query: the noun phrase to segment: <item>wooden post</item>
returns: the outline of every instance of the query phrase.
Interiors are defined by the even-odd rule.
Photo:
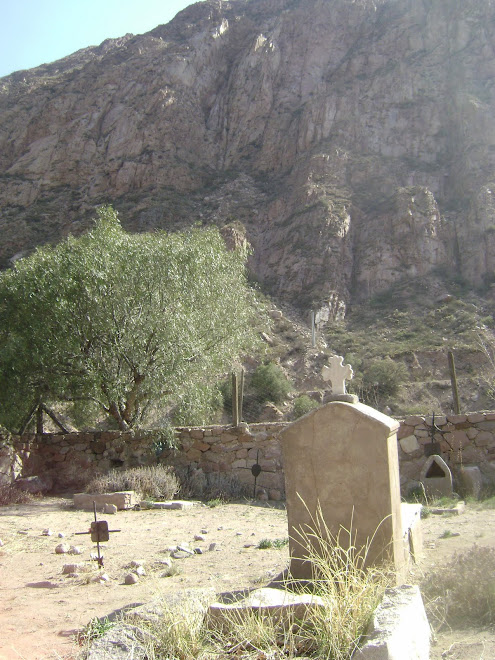
[[[239,425],[239,407],[238,384],[238,377],[236,373],[232,371],[232,406],[233,426],[236,427]]]
[[[43,434],[43,405],[40,403],[37,408],[36,413],[36,433],[39,434]]]
[[[239,383],[239,407],[238,405],[239,411],[238,413],[239,417],[239,422],[242,422],[243,418],[243,406],[244,384],[244,369],[241,369]]]
[[[450,375],[452,391],[454,412],[456,414],[460,414],[460,408],[458,388],[455,366],[454,356],[452,351],[448,351],[448,359]]]

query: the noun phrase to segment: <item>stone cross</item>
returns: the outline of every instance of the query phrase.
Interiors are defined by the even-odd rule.
[[[324,366],[322,370],[322,376],[325,381],[330,381],[332,385],[332,395],[342,395],[346,394],[345,381],[353,378],[353,371],[351,366],[347,364],[345,366],[343,363],[344,358],[341,356],[332,356],[328,358],[329,366]]]

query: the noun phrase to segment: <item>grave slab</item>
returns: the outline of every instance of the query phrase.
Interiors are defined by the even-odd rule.
[[[137,504],[139,499],[134,491],[121,491],[119,492],[100,494],[102,493],[78,493],[74,494],[73,499],[75,508],[91,511],[93,510],[93,502],[95,502],[98,511],[103,511],[104,507],[111,504],[116,506],[118,510],[132,509]]]
[[[430,654],[430,628],[418,586],[402,585],[402,586],[387,590],[381,603],[375,612],[365,639],[364,645],[352,655],[352,660],[429,660]]]

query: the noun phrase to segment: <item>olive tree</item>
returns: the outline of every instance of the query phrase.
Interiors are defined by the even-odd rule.
[[[246,250],[228,251],[218,230],[195,227],[179,233],[162,232],[131,234],[122,229],[116,213],[111,207],[100,207],[93,230],[78,238],[69,237],[54,247],[42,247],[0,275],[0,422],[17,429],[24,414],[37,402],[69,401],[91,403],[116,421],[122,430],[144,422],[151,407],[178,401],[197,385],[203,388],[228,368],[243,351],[252,348],[257,336],[256,325],[260,310],[245,275]]]

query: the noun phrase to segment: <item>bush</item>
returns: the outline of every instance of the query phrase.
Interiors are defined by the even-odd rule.
[[[275,405],[285,400],[292,389],[292,385],[281,368],[273,363],[269,363],[260,366],[255,370],[252,376],[250,386],[254,390],[256,397],[259,402],[272,401]]]
[[[495,548],[475,546],[463,553],[456,553],[446,566],[435,568],[432,572],[426,575],[421,588],[426,598],[428,614],[434,617],[440,624],[457,625],[465,626],[466,624],[476,626],[492,625],[495,621]]]
[[[171,467],[160,465],[155,466],[133,468],[125,470],[111,470],[109,473],[95,477],[86,487],[86,492],[103,493],[133,490],[141,494],[145,498],[166,499],[171,499],[179,491],[179,483]]]
[[[303,416],[318,407],[319,404],[313,399],[312,399],[307,395],[303,395],[296,398],[294,402],[293,413],[294,420]]]
[[[10,484],[0,485],[0,506],[5,506],[13,504],[24,504],[32,502],[35,497],[31,493],[21,490]]]
[[[389,358],[372,360],[369,364],[364,367],[362,383],[363,389],[363,398],[370,403],[374,403],[378,400],[395,396],[398,392],[401,385],[405,380],[407,376],[407,369],[404,364],[395,362]]]

